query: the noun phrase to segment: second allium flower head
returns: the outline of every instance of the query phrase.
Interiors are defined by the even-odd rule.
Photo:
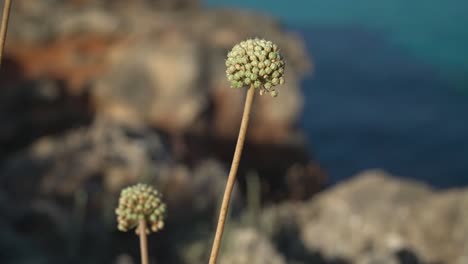
[[[284,76],[283,78],[285,64],[277,46],[270,41],[256,38],[257,39],[248,39],[234,46],[232,50],[228,53],[226,63],[227,70],[226,71],[227,78],[232,88],[241,88],[247,85],[251,85],[255,88],[260,90],[260,94],[268,92],[271,96],[276,97],[279,93],[272,87],[284,83]]]
[[[121,231],[127,231],[130,229],[137,227],[140,220],[144,220],[150,227],[151,231],[156,232],[163,228],[166,211],[166,206],[161,199],[161,195],[157,190],[150,186],[145,184],[137,184],[123,189],[120,196],[118,208],[116,210],[118,225],[118,229]],[[150,232],[149,228],[146,232]]]

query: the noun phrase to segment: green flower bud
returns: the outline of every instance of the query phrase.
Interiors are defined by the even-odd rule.
[[[257,81],[254,82],[254,88],[259,88],[261,86],[261,82],[257,80]]]
[[[150,186],[142,184],[138,184],[126,188],[122,191],[119,200],[119,204],[115,211],[117,218],[117,226],[118,230],[125,232],[132,228],[137,227],[140,220],[145,220],[147,224],[152,225],[156,224],[157,225],[165,219],[165,205],[161,200],[161,194]]]
[[[279,79],[277,78],[273,78],[271,82],[272,82],[272,84],[276,86],[277,85],[279,84]]]
[[[244,65],[248,63],[248,59],[246,57],[242,57],[239,61],[239,63],[242,63]]]

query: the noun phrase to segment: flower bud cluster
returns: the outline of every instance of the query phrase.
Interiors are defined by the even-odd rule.
[[[273,87],[284,83],[284,70],[285,64],[277,46],[270,41],[256,38],[257,39],[249,39],[235,45],[232,50],[228,53],[226,63],[227,70],[226,71],[227,78],[232,88],[241,88],[247,85],[251,85],[255,88],[260,90],[261,95],[267,92],[274,97],[278,96],[278,92]]]
[[[164,227],[164,220],[166,213],[166,205],[162,202],[160,193],[151,186],[144,184],[138,184],[126,188],[121,191],[118,207],[115,212],[117,216],[118,225],[118,229],[125,232],[138,226],[140,220],[145,220],[146,224],[150,228],[145,232],[149,233],[151,231],[156,232]]]

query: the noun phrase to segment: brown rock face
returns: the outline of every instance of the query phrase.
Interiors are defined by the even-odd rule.
[[[122,121],[127,121],[129,116],[147,122],[172,133],[179,133],[187,131],[197,118],[201,116],[202,112],[207,106],[207,95],[201,87],[201,65],[200,47],[180,32],[173,32],[157,41],[157,38],[143,40],[116,48],[110,60],[108,72],[97,79],[94,95],[98,110],[117,118],[122,117]],[[127,116],[121,112],[128,112]]]
[[[254,14],[224,11],[204,11],[192,9],[194,1],[136,1],[128,9],[115,2],[96,4],[92,1],[78,1],[79,10],[71,7],[78,3],[47,1],[43,3],[29,4],[25,1],[18,1],[14,26],[10,31],[8,53],[22,68],[26,78],[36,78],[42,75],[65,80],[72,90],[79,90],[89,83],[95,83],[92,90],[97,110],[126,119],[131,115],[174,133],[188,132],[196,122],[209,121],[210,130],[223,137],[232,137],[236,134],[244,95],[228,89],[224,71],[225,52],[236,43],[248,37],[257,36],[270,39],[280,46],[287,61],[286,85],[281,89],[281,95],[276,101],[269,98],[257,98],[255,115],[250,132],[254,141],[270,142],[283,142],[292,133],[303,104],[298,84],[304,73],[311,68],[300,39],[292,34],[286,33],[270,19]],[[185,11],[167,13],[153,7],[167,6],[169,4],[182,7]],[[206,111],[214,105],[212,120],[206,120]],[[52,8],[59,11],[52,14],[46,11]]]
[[[91,81],[104,72],[105,66],[104,55],[116,40],[111,36],[102,36],[94,34],[85,37],[79,36],[65,36],[59,39],[55,39],[47,43],[23,43],[21,42],[9,45],[8,56],[18,64],[21,70],[22,78],[26,79],[51,78],[65,81],[69,92],[80,95]],[[5,75],[3,79],[7,81],[10,77]]]

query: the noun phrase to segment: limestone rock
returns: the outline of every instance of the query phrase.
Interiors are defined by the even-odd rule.
[[[254,229],[248,228],[239,228],[229,231],[229,236],[226,242],[226,250],[221,254],[219,263],[224,264],[245,264],[249,263],[264,264],[282,264],[286,263],[285,259],[277,252],[269,240]]]
[[[0,171],[0,182],[2,187],[8,190],[13,190],[12,195],[22,197],[30,197],[38,194],[45,195],[64,195],[69,196],[95,181],[102,183],[99,189],[114,193],[118,191],[123,187],[142,179],[145,175],[152,172],[152,168],[167,159],[167,153],[160,138],[144,128],[131,128],[101,119],[96,119],[90,127],[84,127],[57,137],[45,137],[35,143],[29,148],[17,153],[5,161]]]
[[[292,241],[280,230],[294,230],[297,234],[297,238],[304,246],[305,252],[320,252],[326,260],[344,259],[352,263],[398,263],[402,264],[419,263],[465,263],[468,244],[468,226],[466,221],[468,209],[468,193],[466,189],[442,191],[436,191],[423,184],[393,177],[381,171],[373,170],[363,173],[320,194],[304,204],[285,204],[265,211],[264,220],[270,219],[271,236],[276,238],[280,234]]]

